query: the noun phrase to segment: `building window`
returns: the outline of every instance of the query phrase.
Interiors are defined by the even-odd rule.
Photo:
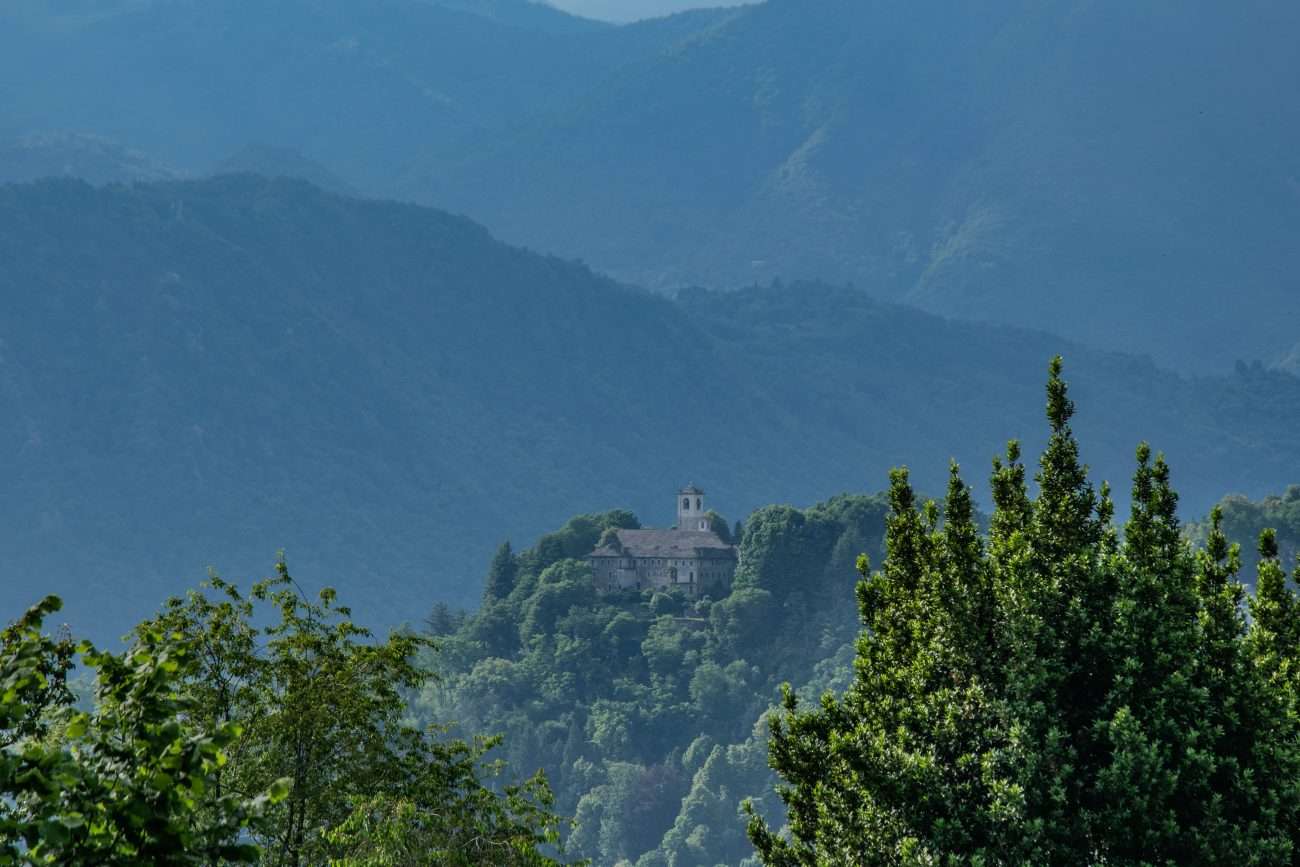
[[[696,497],[696,511],[702,510],[702,498]]]
[[[690,511],[691,507],[689,498],[683,498],[682,507],[684,511]]]

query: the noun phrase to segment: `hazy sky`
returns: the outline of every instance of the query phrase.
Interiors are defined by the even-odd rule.
[[[688,9],[711,6],[740,5],[739,0],[716,0],[716,2],[702,2],[702,0],[547,0],[553,5],[575,14],[613,21],[627,21],[667,14]]]

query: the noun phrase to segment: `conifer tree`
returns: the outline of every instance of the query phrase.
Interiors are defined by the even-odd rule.
[[[803,710],[787,692],[785,717],[772,723],[771,762],[785,781],[789,834],[777,834],[751,810],[750,835],[763,862],[771,865],[890,864],[1234,864],[1287,865],[1300,855],[1300,746],[1296,696],[1297,602],[1286,583],[1271,535],[1261,539],[1262,564],[1252,626],[1247,630],[1237,551],[1225,538],[1216,512],[1204,551],[1193,551],[1181,534],[1168,465],[1144,443],[1138,450],[1129,519],[1120,537],[1107,487],[1093,488],[1069,423],[1074,411],[1056,358],[1049,369],[1047,414],[1051,435],[1036,472],[1037,496],[1030,497],[1016,442],[993,467],[994,510],[986,542],[975,531],[969,492],[953,466],[941,523],[935,503],[916,504],[905,470],[893,473],[886,561],[875,574],[860,560],[859,602],[865,629],[858,641],[855,682],[842,697],[824,696],[818,708]]]
[[[518,564],[509,541],[505,541],[498,549],[491,562],[485,584],[484,596],[485,600],[498,600],[505,599],[514,588],[518,572]]]
[[[1295,661],[1300,649],[1300,603],[1293,588],[1288,585],[1287,576],[1280,562],[1276,530],[1267,529],[1260,535],[1259,546],[1260,558],[1254,596],[1250,601],[1251,621],[1251,651],[1256,663],[1270,678],[1288,682],[1300,673],[1296,668]],[[1294,579],[1300,582],[1300,557]]]

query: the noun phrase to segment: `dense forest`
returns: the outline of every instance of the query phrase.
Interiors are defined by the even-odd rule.
[[[728,593],[696,600],[665,593],[596,594],[586,558],[605,528],[636,526],[636,518],[625,511],[578,517],[518,555],[505,546],[491,562],[483,605],[472,615],[459,617],[439,607],[427,623],[438,644],[432,662],[444,675],[424,690],[415,708],[432,719],[456,720],[470,730],[501,732],[511,767],[544,768],[556,792],[558,810],[577,818],[569,849],[576,855],[609,865],[658,852],[644,864],[736,864],[752,854],[738,811],[741,798],[752,797],[778,816],[766,755],[765,716],[775,704],[781,682],[800,684],[808,697],[845,683],[857,628],[853,599],[858,555],[880,556],[888,504],[883,496],[843,495],[806,510],[770,505],[751,514],[740,527],[741,566]]]
[[[367,623],[396,625],[437,598],[465,607],[477,601],[482,559],[502,539],[531,540],[573,514],[629,507],[649,524],[661,523],[666,494],[692,478],[709,488],[721,510],[738,517],[769,503],[815,504],[843,491],[874,491],[890,466],[908,463],[924,490],[942,490],[947,458],[980,467],[1014,434],[1039,447],[1037,365],[1063,346],[1053,335],[941,318],[826,284],[772,284],[735,291],[685,290],[672,299],[616,283],[577,264],[507,246],[473,222],[432,209],[332,195],[301,181],[237,175],[202,181],[97,187],[69,180],[0,187],[0,290],[7,302],[0,330],[0,462],[8,495],[0,501],[0,556],[15,575],[42,575],[43,588],[66,597],[68,621],[100,643],[114,641],[161,598],[198,583],[209,566],[248,575],[283,548],[313,587],[336,583]],[[1219,377],[1182,377],[1143,358],[1069,347],[1078,394],[1096,409],[1080,422],[1101,478],[1126,477],[1133,442],[1150,436],[1184,469],[1182,488],[1188,515],[1203,515],[1226,491],[1265,497],[1300,467],[1300,378],[1248,364]],[[0,603],[16,611],[29,603],[19,582],[0,582]],[[292,155],[262,149],[245,158],[292,160]]]
[[[780,685],[794,685],[784,703],[816,706],[822,694],[844,695],[853,681],[853,661],[873,638],[893,645],[868,658],[880,683],[890,684],[915,661],[906,643],[934,632],[979,637],[981,615],[1011,622],[1022,612],[980,610],[1009,603],[1004,597],[965,598],[1009,566],[951,561],[945,552],[955,544],[1003,558],[1014,525],[1047,508],[1050,496],[1071,497],[1097,514],[1076,513],[1086,563],[1097,569],[1121,551],[1138,584],[1121,588],[1115,575],[1054,590],[1061,594],[1103,594],[1088,604],[1112,643],[1092,652],[1117,655],[1107,665],[1194,667],[1190,656],[1174,661],[1141,644],[1137,632],[1170,630],[1152,641],[1224,641],[1223,635],[1179,633],[1214,615],[1229,634],[1244,635],[1243,580],[1265,594],[1289,594],[1277,585],[1283,564],[1295,560],[1295,490],[1255,503],[1229,496],[1205,522],[1179,527],[1169,466],[1142,446],[1124,535],[1108,524],[1115,512],[1106,488],[1095,491],[1079,461],[1062,384],[1053,379],[1053,431],[1036,478],[1043,493],[1031,501],[1017,447],[993,468],[995,514],[980,517],[957,475],[938,508],[913,493],[903,473],[888,495],[842,496],[802,512],[785,506],[760,509],[736,527],[742,566],[727,594],[694,602],[660,593],[595,594],[582,555],[608,527],[636,526],[635,516],[620,512],[580,517],[521,553],[503,545],[487,569],[483,605],[471,616],[436,607],[428,621],[446,677],[426,690],[416,706],[427,715],[504,733],[511,765],[546,768],[561,810],[575,817],[570,850],[599,864],[692,865],[759,863],[743,830],[787,821],[769,760],[801,785],[799,798],[819,799],[823,757],[796,764],[785,747],[772,748],[771,721],[782,718]],[[758,829],[764,864],[890,863],[894,849],[848,819],[807,849],[791,848]],[[893,779],[880,787],[900,811],[923,811],[921,798],[936,798],[937,838],[964,864],[980,841],[941,831],[943,816],[961,809],[967,794],[935,779],[935,793],[912,792],[905,768],[890,766]],[[1180,852],[1176,863],[1223,863],[1230,851],[1252,863],[1270,863],[1267,841],[1237,837],[1200,851],[1188,840],[1144,840],[1131,848]],[[851,691],[875,733],[888,734],[881,714],[922,715],[944,703],[913,684],[898,711],[870,680]],[[1071,863],[1069,832],[1025,842],[1036,834],[1010,822],[999,834],[1023,834],[1027,853],[1011,859],[1000,849],[983,863]],[[1136,696],[1165,674],[1121,676],[1103,706],[1113,712],[1126,701],[1172,701],[1172,697]],[[781,737],[811,737],[823,724],[795,715]],[[1192,606],[1176,621],[1175,608],[1156,609],[1135,622],[1130,592],[1145,605]],[[851,800],[872,792],[872,778],[854,777],[842,794]],[[1147,762],[1172,762],[1179,746],[1127,746],[1154,751]],[[921,650],[927,665],[955,665],[942,646]],[[1152,764],[1124,784],[1142,788],[1161,773]],[[1035,540],[1031,521],[1018,544],[1048,549],[1047,539]],[[1169,802],[1171,827],[1209,819],[1184,816]],[[1088,785],[1121,785],[1114,765]],[[1285,641],[1255,625],[1250,641]],[[904,615],[926,625],[909,634],[896,618]],[[1257,596],[1249,608],[1258,617],[1274,602]],[[994,726],[984,707],[966,725]],[[1221,761],[1239,763],[1230,745],[1220,740]],[[1295,791],[1269,793],[1296,810]],[[1115,788],[1116,803],[1128,805],[1138,796]],[[1241,771],[1213,771],[1215,786]],[[1235,669],[1216,676],[1249,679],[1249,673]],[[951,527],[947,515],[955,511],[967,526]],[[1200,645],[1184,643],[1177,652],[1194,655]],[[859,640],[860,614],[871,628]],[[871,574],[869,564],[884,561],[884,572]],[[909,742],[889,749],[926,750]],[[1067,748],[1087,750],[1086,736]],[[1269,785],[1295,786],[1285,775]],[[912,842],[919,853],[932,841]],[[1188,727],[1191,715],[1171,723]],[[1195,729],[1177,735],[1195,741]]]
[[[1075,410],[1056,360],[1048,384],[1049,435],[1032,480],[1014,439],[990,472],[994,512],[982,517],[956,463],[941,501],[918,496],[905,469],[893,471],[888,494],[840,496],[806,510],[770,505],[732,526],[716,515],[714,528],[740,545],[741,565],[730,588],[698,599],[651,591],[596,592],[585,556],[609,529],[640,526],[626,510],[580,516],[521,552],[504,543],[488,565],[481,607],[470,615],[436,604],[420,628],[374,637],[329,588],[312,598],[279,562],[273,576],[244,589],[215,577],[136,626],[124,653],[104,653],[48,628],[61,603],[49,597],[0,634],[0,856],[15,864],[250,863],[347,867],[570,863],[648,867],[933,863],[1292,864],[1300,815],[1299,559],[1289,580],[1279,540],[1294,531],[1295,491],[1254,504],[1230,497],[1201,527],[1181,526],[1171,466],[1144,443],[1138,447],[1127,520],[1118,525],[1110,486],[1092,482],[1071,424]],[[1253,593],[1241,581],[1241,548],[1226,536],[1277,520],[1257,534]]]
[[[1057,358],[1051,366],[1046,406],[1051,435],[1029,483],[1019,444],[1013,440],[990,474],[994,510],[981,536],[967,484],[954,464],[943,506],[918,502],[905,469],[892,472],[885,563],[877,573],[863,560],[857,593],[864,630],[857,645],[852,686],[810,705],[786,690],[781,717],[773,721],[771,755],[790,823],[782,830],[749,808],[749,834],[765,864],[1290,864],[1295,860],[1300,802],[1297,612],[1300,561],[1289,578],[1273,529],[1260,532],[1254,595],[1240,581],[1240,549],[1225,536],[1221,509],[1212,510],[1203,546],[1189,546],[1183,535],[1170,465],[1146,443],[1138,445],[1127,520],[1117,527],[1111,487],[1091,481],[1071,424],[1075,411]]]
[[[1258,552],[1251,542],[1266,530],[1272,530],[1275,534],[1281,557],[1285,563],[1300,554],[1300,485],[1290,485],[1281,495],[1269,495],[1255,501],[1239,493],[1226,496],[1217,504],[1222,520],[1222,531],[1228,539],[1241,545],[1243,567],[1247,574],[1253,573],[1258,563]],[[1187,528],[1187,535],[1192,541],[1204,544],[1213,528],[1209,520],[1190,522]]]

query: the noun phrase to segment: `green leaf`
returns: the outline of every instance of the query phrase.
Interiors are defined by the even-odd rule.
[[[89,714],[81,713],[74,716],[69,722],[65,730],[66,736],[71,739],[80,739],[86,734],[90,721]]]
[[[293,787],[293,780],[288,777],[282,777],[273,782],[268,790],[268,796],[272,803],[278,803],[286,799],[289,795]]]

